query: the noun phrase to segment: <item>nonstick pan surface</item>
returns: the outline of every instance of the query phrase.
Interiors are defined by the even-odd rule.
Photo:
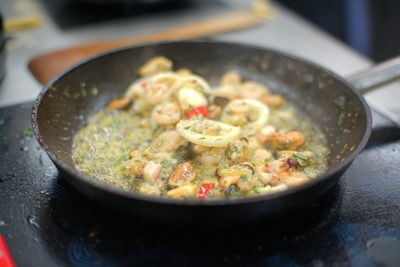
[[[194,41],[155,43],[129,47],[108,52],[89,59],[71,68],[47,84],[34,104],[32,119],[35,135],[52,160],[64,175],[65,179],[82,193],[116,211],[158,222],[187,223],[200,223],[207,225],[246,223],[265,218],[270,218],[306,205],[333,186],[342,174],[367,143],[371,130],[371,117],[369,108],[362,96],[356,92],[350,83],[328,70],[314,63],[275,50],[234,43]],[[328,172],[304,185],[296,187],[274,194],[242,199],[205,201],[168,199],[143,195],[136,192],[128,192],[98,181],[81,173],[75,168],[71,155],[73,137],[86,122],[87,118],[102,108],[111,100],[122,96],[128,85],[137,78],[137,69],[145,62],[155,55],[162,55],[173,60],[175,68],[185,67],[206,78],[211,84],[215,84],[221,75],[228,70],[234,70],[242,74],[245,78],[259,81],[266,84],[272,91],[281,94],[296,106],[300,114],[310,120],[316,128],[325,135],[331,152]]]

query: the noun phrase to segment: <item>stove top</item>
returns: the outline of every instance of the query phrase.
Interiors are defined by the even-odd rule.
[[[178,229],[160,225],[151,225],[115,214],[89,201],[66,183],[34,138],[29,124],[32,102],[0,109],[0,232],[6,240],[17,266],[171,266],[255,266],[266,265],[305,266],[400,266],[400,129],[378,113],[373,112],[374,126],[370,142],[344,175],[338,185],[298,213],[273,221],[260,222],[258,226],[248,225],[233,229],[202,229],[198,227]]]

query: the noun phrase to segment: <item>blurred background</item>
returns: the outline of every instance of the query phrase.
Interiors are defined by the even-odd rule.
[[[375,61],[381,61],[400,54],[400,35],[396,34],[400,23],[400,2],[395,0],[339,0],[331,1],[309,0],[276,0],[279,2],[309,20],[363,54]],[[187,9],[197,5],[201,2],[220,2],[216,0],[204,0],[200,1],[192,0],[56,0],[41,0],[61,28],[76,27],[83,24],[130,16],[138,16],[153,12],[167,12],[172,10]],[[66,12],[71,12],[75,16],[62,16]]]
[[[381,61],[400,54],[400,36],[397,32],[400,21],[398,14],[400,10],[400,2],[395,0],[340,0],[330,1],[308,0],[275,0],[282,4],[346,43],[356,50],[375,61]],[[60,28],[67,29],[82,26],[88,24],[103,22],[109,20],[127,18],[135,16],[143,16],[150,13],[163,13],[180,10],[186,10],[208,5],[223,5],[223,1],[211,0],[98,0],[39,0]]]
[[[381,61],[400,54],[400,36],[397,31],[400,24],[400,1],[392,0],[339,0],[331,1],[309,0],[277,0],[277,1],[309,20],[366,56],[376,61]],[[196,5],[200,2],[209,2],[214,0],[204,0],[200,1],[192,0],[56,0],[42,0],[60,27],[67,28],[109,19],[141,15],[151,12],[167,12],[175,9],[187,9]],[[76,16],[61,16],[67,6],[68,12],[73,12]]]
[[[400,54],[400,37],[399,32],[400,18],[399,14],[400,8],[400,1],[392,0],[340,0],[330,1],[308,0],[277,0],[281,3],[308,19],[361,53],[375,61],[381,61]]]
[[[41,54],[55,50],[92,42],[115,40],[146,35],[185,24],[232,12],[249,10],[254,2],[265,2],[272,12],[268,16],[265,22],[233,32],[227,31],[205,37],[218,40],[239,42],[274,48],[304,57],[330,69],[344,77],[367,68],[375,63],[400,55],[400,37],[398,33],[400,1],[390,0],[340,0],[330,1],[308,0],[187,0],[0,0],[0,11],[5,22],[5,37],[7,41],[7,52],[6,75],[0,90],[0,106],[13,104],[34,99],[42,87],[27,69],[28,61]],[[368,103],[400,122],[400,109],[392,94],[400,97],[397,83],[395,86],[388,86],[377,92],[370,93],[367,97]],[[0,53],[0,78],[2,73],[1,62],[5,60],[4,53]],[[5,48],[0,37],[0,48]],[[235,23],[234,15],[231,23]]]

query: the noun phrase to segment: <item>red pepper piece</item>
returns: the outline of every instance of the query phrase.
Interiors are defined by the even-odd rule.
[[[209,115],[208,110],[205,106],[200,106],[195,108],[194,108],[190,110],[186,113],[186,116],[189,118],[191,118],[195,116],[202,115],[204,119],[205,118],[208,118]]]
[[[3,237],[0,234],[0,266],[3,267],[14,267],[16,266],[12,258],[5,241]]]
[[[206,184],[202,184],[200,188],[199,194],[197,196],[198,199],[204,199],[207,195],[211,189],[215,187],[215,184],[213,183],[204,183]]]

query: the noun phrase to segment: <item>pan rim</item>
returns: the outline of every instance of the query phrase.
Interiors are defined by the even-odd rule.
[[[107,51],[88,58],[73,65],[49,81],[43,88],[33,104],[31,120],[34,134],[40,145],[57,167],[73,178],[68,177],[67,179],[78,179],[87,185],[99,190],[136,201],[143,201],[166,205],[185,206],[219,206],[242,205],[273,200],[286,196],[292,195],[327,180],[339,173],[352,163],[355,158],[366,146],[370,136],[372,128],[372,118],[370,108],[363,97],[350,82],[345,79],[334,72],[316,63],[293,54],[267,47],[259,46],[236,42],[223,41],[188,40],[190,41],[175,41],[153,42],[127,46]],[[248,49],[258,49],[278,54],[296,61],[300,61],[317,68],[323,71],[346,85],[348,90],[354,94],[360,102],[365,114],[365,130],[360,142],[356,146],[343,160],[335,165],[319,176],[302,185],[289,188],[283,191],[265,195],[234,199],[209,200],[205,201],[199,200],[181,200],[141,194],[135,191],[127,191],[122,189],[105,183],[84,174],[75,169],[71,169],[64,161],[58,159],[54,153],[49,148],[42,138],[38,123],[38,113],[43,99],[49,90],[58,80],[67,75],[75,69],[93,60],[129,50],[142,47],[160,45],[172,45],[175,44],[186,44],[195,45],[204,44],[208,45],[213,44],[244,47]]]

